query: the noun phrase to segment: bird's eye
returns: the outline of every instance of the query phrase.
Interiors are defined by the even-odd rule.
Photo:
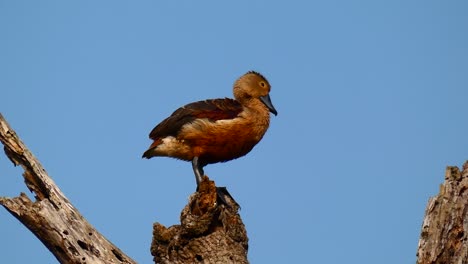
[[[260,81],[259,84],[262,88],[266,86],[265,82],[264,81]]]

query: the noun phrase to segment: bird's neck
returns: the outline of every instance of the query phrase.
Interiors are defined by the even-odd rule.
[[[245,116],[249,119],[253,120],[256,124],[261,124],[266,125],[268,126],[270,118],[269,110],[268,109],[259,99],[255,98],[252,98],[242,103],[244,107]]]

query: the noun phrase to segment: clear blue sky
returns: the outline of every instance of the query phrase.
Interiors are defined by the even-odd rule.
[[[241,213],[250,237],[249,257],[252,263],[377,263],[381,264],[414,263],[422,219],[428,198],[437,193],[447,165],[461,166],[468,157],[467,135],[468,59],[468,1],[234,1],[7,1],[0,1],[0,110],[71,201],[94,226],[124,251],[140,263],[151,263],[150,248],[153,222],[158,221],[166,225],[178,224],[179,213],[196,187],[190,163],[164,158],[142,160],[140,156],[150,143],[147,135],[153,127],[178,107],[190,102],[210,98],[231,97],[233,80],[249,70],[256,70],[264,74],[272,85],[271,98],[280,115],[272,117],[270,129],[260,144],[247,156],[229,163],[207,166],[204,171],[221,186],[226,186],[242,207]],[[55,263],[55,259],[37,239],[4,209],[0,207],[0,254],[2,263]],[[4,155],[0,155],[0,196],[15,196],[27,190],[22,182],[21,169],[13,167]]]

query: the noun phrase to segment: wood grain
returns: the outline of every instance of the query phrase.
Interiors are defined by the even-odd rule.
[[[44,244],[60,263],[90,263],[94,264],[103,263],[122,263],[127,264],[136,263],[95,229],[69,201],[49,176],[41,164],[27,148],[8,124],[0,113],[0,140],[4,146],[5,153],[15,165],[20,165],[24,170],[23,176],[28,189],[35,194],[35,201],[31,200],[24,192],[17,197],[12,198],[6,197],[0,197],[0,204],[5,208],[22,223]]]
[[[437,196],[430,198],[426,210],[419,242],[417,253],[418,259],[416,264],[435,264],[468,263],[468,165],[466,161],[461,172],[458,167],[447,167],[444,183],[440,187],[440,191]]]

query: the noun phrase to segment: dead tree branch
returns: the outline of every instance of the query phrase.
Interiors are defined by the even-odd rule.
[[[56,185],[39,162],[21,141],[0,113],[0,140],[4,146],[5,153],[16,166],[21,165],[24,170],[23,176],[28,189],[35,194],[35,201],[31,200],[26,194],[22,193],[16,198],[0,197],[0,204],[27,227],[54,255],[60,263],[123,263],[127,264],[136,263],[97,231],[79,212],[69,201]]]
[[[461,172],[458,167],[447,167],[445,177],[445,181],[440,187],[440,191],[437,196],[430,198],[426,210],[419,242],[417,254],[418,257],[417,264],[435,264],[458,263],[468,263],[468,165],[466,161]]]

